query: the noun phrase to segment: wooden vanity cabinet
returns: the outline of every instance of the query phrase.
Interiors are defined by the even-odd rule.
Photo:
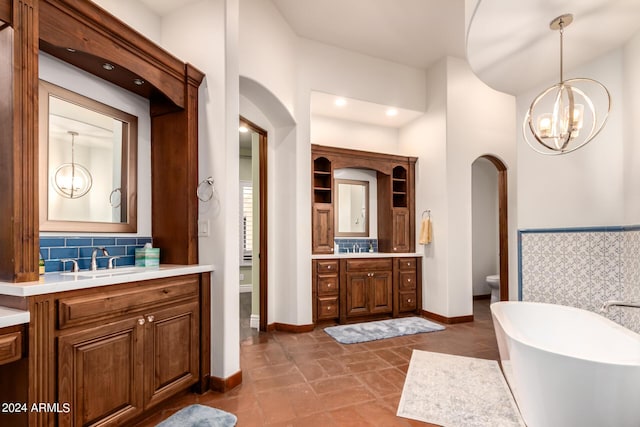
[[[313,318],[318,320],[337,319],[339,315],[339,264],[337,260],[314,260],[312,266],[314,274],[312,279],[313,309]]]
[[[418,266],[419,258],[396,258],[394,261],[394,281],[397,285],[397,289],[396,293],[397,297],[394,307],[394,313],[397,314],[409,312],[414,312],[421,309],[421,276],[420,274],[421,270]]]
[[[56,298],[57,321],[57,387],[58,401],[70,403],[72,411],[58,414],[58,426],[119,425],[138,416],[159,403],[198,382],[200,353],[199,275],[189,275],[129,284],[125,286],[117,285],[95,292],[80,291]]]
[[[341,287],[341,291],[344,295],[343,301],[345,301],[340,314],[340,321],[345,322],[349,317],[391,314],[393,310],[392,258],[378,258],[374,259],[341,259],[341,284],[345,285]]]

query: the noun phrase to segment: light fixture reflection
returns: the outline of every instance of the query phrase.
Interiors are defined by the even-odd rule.
[[[74,199],[79,198],[88,193],[92,185],[92,177],[89,171],[83,166],[75,162],[75,138],[79,133],[72,131],[67,131],[71,136],[71,162],[63,164],[57,167],[54,173],[53,186],[57,193],[66,198]]]

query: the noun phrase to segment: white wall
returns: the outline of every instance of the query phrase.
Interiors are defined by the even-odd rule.
[[[151,128],[149,104],[148,100],[96,77],[49,55],[41,52],[39,56],[39,78],[130,114],[138,117],[138,173],[137,192],[138,208],[137,212],[138,222],[137,232],[123,235],[151,236],[151,185],[150,134]],[[43,232],[42,235],[92,235],[97,233],[81,233]],[[110,208],[105,208],[105,213],[108,217],[111,213]],[[82,204],[86,200],[82,198],[74,200]],[[87,158],[85,166],[89,167]]]
[[[148,38],[158,44],[161,44],[161,18],[158,16],[142,3],[137,1],[123,0],[90,0],[94,3],[111,13]]]
[[[316,144],[343,148],[348,146],[349,148],[367,151],[386,153],[398,153],[398,143],[399,129],[386,126],[379,126],[352,121],[317,115],[311,116],[311,143]]]
[[[518,126],[518,228],[542,228],[620,225],[625,221],[624,165],[625,161],[624,145],[623,110],[626,89],[623,85],[623,58],[622,49],[617,49],[577,69],[565,71],[565,78],[578,77],[588,77],[599,81],[607,87],[613,99],[612,110],[607,123],[599,135],[584,147],[570,154],[558,156],[547,156],[536,153],[527,145],[522,136],[521,125],[530,103],[539,92],[555,82],[550,82],[544,87],[539,87],[517,96]]]
[[[640,128],[637,123],[640,116],[640,74],[640,32],[633,36],[622,49],[622,72],[623,98],[621,103],[623,110],[624,165],[624,189],[625,211],[624,224],[640,224],[640,198],[638,194],[638,183],[640,183],[640,140]]]
[[[499,273],[499,239],[498,216],[498,173],[496,167],[488,159],[478,158],[472,165],[472,267],[473,295],[485,295],[492,292],[486,283],[486,276]]]
[[[502,160],[508,168],[510,296],[515,299],[517,292],[517,267],[515,207],[515,106],[513,97],[494,91],[476,78],[465,61],[455,58],[444,58],[427,72],[428,105],[426,115],[402,130],[400,138],[402,150],[419,157],[416,190],[416,208],[418,213],[430,208],[433,222],[433,243],[424,247],[423,272],[423,306],[425,310],[449,317],[472,315],[472,267],[471,165],[479,156],[491,154]]]

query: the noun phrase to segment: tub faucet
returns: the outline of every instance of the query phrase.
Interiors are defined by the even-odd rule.
[[[97,260],[96,262],[97,253],[100,249],[102,252],[103,256],[109,256],[108,252],[105,247],[95,247],[92,252],[90,267],[91,272],[92,271],[96,271],[97,269]]]
[[[608,311],[609,307],[614,306],[631,307],[640,308],[640,302],[623,301],[613,300],[609,300],[611,301],[607,301],[601,306],[600,311],[601,313],[605,313]]]

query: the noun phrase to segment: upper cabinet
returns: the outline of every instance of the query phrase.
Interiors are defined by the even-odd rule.
[[[163,247],[161,263],[193,264],[198,262],[197,245],[197,213],[198,203],[195,192],[198,181],[198,88],[205,75],[194,67],[176,58],[92,2],[75,0],[0,0],[0,93],[10,93],[14,96],[0,106],[0,181],[0,250],[0,280],[16,282],[38,280],[39,241],[39,167],[38,118],[38,54],[40,50],[109,82],[149,99],[151,122],[152,234],[155,246]]]
[[[377,192],[375,194],[377,204],[370,207],[378,212],[367,211],[365,217],[377,218],[378,252],[403,253],[415,251],[415,166],[417,158],[322,146],[312,144],[312,195],[312,254],[330,254],[334,252],[333,244],[336,233],[335,224],[340,215],[340,205],[336,199],[336,181],[334,172],[338,169],[347,168],[355,168],[375,171]]]

